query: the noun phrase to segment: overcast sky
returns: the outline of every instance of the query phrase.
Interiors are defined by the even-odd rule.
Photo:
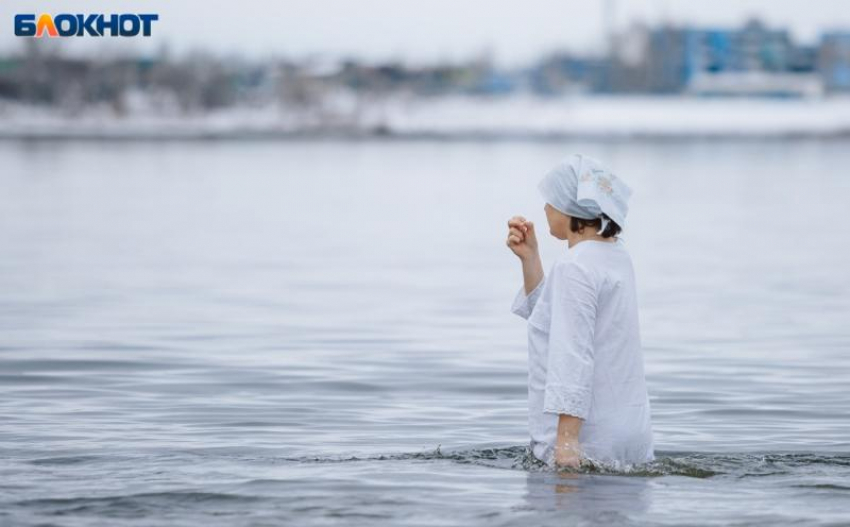
[[[552,49],[564,48],[583,52],[600,50],[604,40],[603,0],[239,0],[229,1],[159,0],[137,1],[115,0],[0,0],[0,50],[6,52],[20,47],[22,39],[13,36],[13,16],[18,13],[47,12],[91,13],[136,12],[158,13],[161,19],[153,25],[153,37],[121,39],[99,38],[62,39],[62,47],[73,53],[149,52],[166,43],[177,53],[197,49],[264,57],[272,55],[333,60],[343,56],[354,56],[374,61],[394,59],[423,62],[462,60],[489,50],[500,65],[518,65]],[[614,0],[616,26],[623,27],[635,19],[654,24],[662,21],[706,25],[738,25],[751,16],[758,16],[770,24],[789,27],[797,38],[811,42],[822,29],[850,28],[850,2],[843,0]]]

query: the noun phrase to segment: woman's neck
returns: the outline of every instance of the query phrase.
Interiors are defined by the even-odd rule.
[[[607,243],[615,243],[618,241],[618,237],[614,236],[615,237],[606,238],[594,232],[592,235],[582,235],[576,234],[572,237],[568,238],[569,246],[571,247],[583,241],[591,240],[596,241]]]

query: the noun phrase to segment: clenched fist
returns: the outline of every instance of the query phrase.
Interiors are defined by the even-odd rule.
[[[507,239],[507,245],[522,261],[538,255],[538,246],[533,223],[520,216],[513,216],[508,222],[509,233]]]

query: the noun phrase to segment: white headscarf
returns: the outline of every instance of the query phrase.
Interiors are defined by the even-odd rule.
[[[628,210],[628,200],[632,193],[632,189],[595,159],[579,154],[573,154],[562,161],[545,175],[538,185],[539,190],[546,202],[559,211],[570,216],[586,219],[600,218],[602,224],[597,234],[602,234],[609,222],[609,218],[625,230],[625,220]],[[603,212],[608,218],[600,217]]]

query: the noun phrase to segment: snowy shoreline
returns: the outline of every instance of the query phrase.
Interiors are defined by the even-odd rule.
[[[542,140],[584,139],[603,140],[646,139],[650,140],[850,138],[850,98],[800,99],[706,99],[682,97],[586,97],[540,98],[529,96],[494,98],[453,96],[430,99],[398,96],[389,96],[379,100],[353,102],[349,99],[333,100],[318,108],[296,108],[268,105],[251,108],[232,108],[203,114],[185,115],[165,114],[132,108],[120,118],[109,108],[88,108],[78,117],[43,108],[0,103],[0,140],[55,140],[144,140],[363,139],[376,138],[410,140]]]

